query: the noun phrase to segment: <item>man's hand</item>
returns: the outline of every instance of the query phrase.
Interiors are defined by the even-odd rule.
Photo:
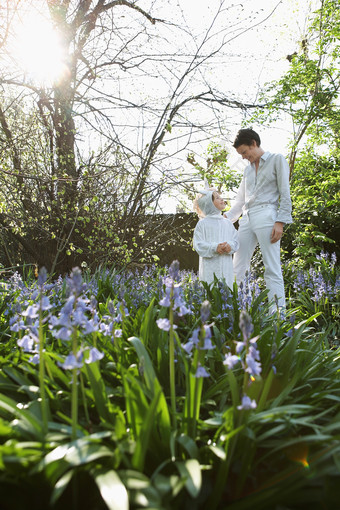
[[[222,242],[224,243],[219,243],[216,250],[220,255],[225,254],[226,254],[230,253],[231,249],[231,246],[226,242]]]
[[[275,222],[275,223],[272,230],[270,240],[271,243],[275,243],[282,238],[283,230],[284,223],[280,222]]]

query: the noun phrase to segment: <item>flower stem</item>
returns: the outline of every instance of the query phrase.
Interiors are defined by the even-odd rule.
[[[170,303],[171,303],[169,311],[170,330],[169,331],[169,366],[170,388],[170,396],[172,415],[172,425],[175,430],[177,422],[176,417],[176,402],[175,379],[175,355],[174,334],[173,325],[174,321],[173,308],[173,288],[172,286],[170,297]]]
[[[75,440],[77,435],[78,410],[78,389],[77,372],[78,368],[72,368],[72,386],[71,405],[71,409],[72,431],[72,439]],[[77,329],[73,333],[72,349],[75,357],[77,356]]]
[[[40,300],[39,323],[39,380],[41,403],[42,420],[43,428],[43,434],[44,438],[48,429],[48,413],[46,396],[45,387],[45,371],[44,348],[44,338],[43,334],[42,313],[42,308],[41,304],[42,296],[41,294]]]

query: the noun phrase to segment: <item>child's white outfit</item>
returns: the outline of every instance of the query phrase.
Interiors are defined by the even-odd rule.
[[[199,279],[209,284],[214,281],[214,274],[219,280],[224,279],[229,287],[232,288],[234,280],[232,254],[239,248],[238,233],[231,221],[221,215],[221,211],[218,210],[213,203],[212,198],[213,191],[209,190],[200,192],[204,195],[198,199],[198,203],[199,207],[205,216],[199,220],[195,228],[193,238],[193,246],[199,257]],[[218,244],[226,242],[231,246],[231,252],[228,254],[218,254],[216,251]]]

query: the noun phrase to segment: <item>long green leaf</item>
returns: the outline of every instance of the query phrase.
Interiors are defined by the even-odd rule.
[[[183,462],[177,461],[176,460],[175,464],[181,476],[185,481],[185,486],[190,495],[195,498],[199,495],[202,485],[202,481],[201,466],[197,459],[190,459]]]
[[[109,510],[129,510],[129,505],[128,494],[126,488],[116,471],[112,470],[109,471],[99,470],[94,472],[94,478],[99,490],[102,497]]]

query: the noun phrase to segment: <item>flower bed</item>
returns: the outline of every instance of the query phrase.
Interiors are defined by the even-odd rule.
[[[212,289],[199,283],[195,273],[180,270],[175,262],[168,268],[147,268],[142,272],[123,272],[100,270],[92,276],[75,268],[68,277],[51,282],[43,269],[36,280],[13,275],[1,284],[0,475],[2,509],[113,509],[220,509],[275,508],[280,504],[299,509],[320,502],[336,508],[340,453],[339,433],[340,361],[338,344],[339,286],[335,263],[324,259],[321,265],[302,275],[291,267],[286,276],[289,295],[287,313],[270,315],[265,291],[261,291],[256,280],[250,276],[240,288],[229,289],[219,281]]]

